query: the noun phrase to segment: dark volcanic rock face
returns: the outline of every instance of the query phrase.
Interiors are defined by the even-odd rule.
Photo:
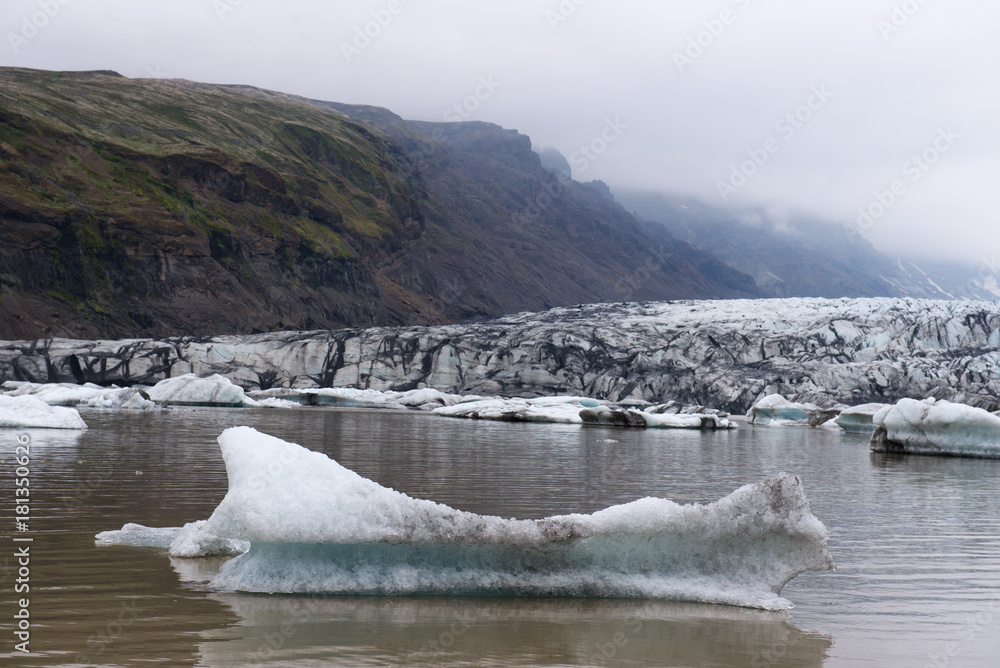
[[[450,392],[527,396],[569,394],[616,400],[632,397],[657,402],[672,400],[742,413],[762,392],[777,392],[800,402],[857,404],[934,396],[994,410],[1000,407],[1000,304],[881,299],[841,300],[784,300],[600,304],[513,315],[479,324],[305,332],[284,332],[247,336],[91,342],[61,339],[9,342],[0,347],[0,379],[131,384],[148,383],[189,372],[201,375],[220,373],[246,388],[351,386],[360,388],[407,390],[423,385]]]

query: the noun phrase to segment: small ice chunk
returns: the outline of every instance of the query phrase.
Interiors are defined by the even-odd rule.
[[[12,396],[0,395],[0,428],[42,428],[65,429],[87,429],[86,424],[76,409],[58,406],[51,406],[35,396],[29,394],[21,396]]]
[[[180,528],[175,527],[159,528],[146,526],[134,523],[127,523],[119,530],[105,531],[97,534],[95,539],[98,544],[105,545],[117,545],[168,548],[181,532]]]

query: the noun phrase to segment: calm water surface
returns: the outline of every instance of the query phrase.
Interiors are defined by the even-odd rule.
[[[146,413],[84,411],[90,430],[80,434],[32,430],[31,602],[33,655],[13,654],[13,582],[12,501],[7,501],[0,536],[0,664],[7,666],[246,666],[510,666],[834,666],[1000,667],[1000,461],[878,455],[869,452],[866,438],[821,430],[749,428],[721,433],[506,424],[451,420],[425,414],[313,409],[274,410],[175,409]],[[652,494],[684,502],[710,502],[745,484],[785,470],[802,476],[814,513],[827,525],[837,571],[800,575],[782,593],[797,605],[790,613],[772,613],[728,607],[644,601],[420,597],[400,598],[243,595],[213,591],[206,583],[221,564],[218,560],[172,560],[161,550],[94,546],[93,534],[131,522],[172,527],[208,516],[226,492],[226,474],[215,439],[225,427],[245,424],[323,452],[378,483],[469,511],[523,518],[592,511]],[[15,432],[0,430],[0,494],[12,500]]]

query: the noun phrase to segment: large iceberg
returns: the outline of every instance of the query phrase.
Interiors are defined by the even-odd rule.
[[[196,530],[205,537],[250,541],[250,551],[226,563],[212,583],[218,588],[252,592],[368,594],[472,594],[646,598],[709,602],[772,609],[788,608],[792,604],[778,595],[785,583],[802,571],[832,568],[825,526],[810,512],[799,478],[786,474],[745,486],[711,505],[680,505],[665,499],[647,498],[587,515],[575,514],[536,520],[507,519],[464,512],[431,501],[414,499],[364,478],[325,456],[246,427],[226,429],[219,439],[229,478],[229,491],[209,519]]]
[[[982,409],[932,398],[922,401],[904,399],[891,406],[886,406],[874,415],[873,420],[875,427],[871,442],[871,449],[877,451],[922,454],[1000,458],[1000,418]]]
[[[72,408],[52,406],[32,395],[14,396],[8,396],[0,395],[0,428],[44,428],[67,429],[86,429],[87,425],[76,410]]]

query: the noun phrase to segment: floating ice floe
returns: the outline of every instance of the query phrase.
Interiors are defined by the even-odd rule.
[[[31,395],[52,406],[75,406],[79,404],[104,395],[119,388],[109,388],[90,383],[86,383],[81,385],[69,383],[35,383],[12,381],[7,381],[2,386],[3,394],[7,396],[24,396]]]
[[[581,418],[585,424],[646,428],[694,429],[729,429],[737,427],[725,415],[716,411],[709,413],[690,413],[674,412],[664,405],[647,407],[643,410],[605,406],[584,409],[580,411]]]
[[[842,411],[835,419],[836,424],[846,431],[850,432],[867,433],[871,434],[875,427],[873,421],[874,415],[887,405],[879,403],[869,403],[848,408]]]
[[[921,454],[1000,458],[1000,418],[982,409],[946,401],[902,399],[895,405],[886,406],[874,415],[873,420],[875,427],[871,442],[871,449],[877,451]]]
[[[838,415],[840,411],[836,409],[823,409],[813,403],[800,403],[792,402],[777,394],[771,394],[759,399],[746,413],[748,423],[760,426],[821,426],[827,423]]]
[[[785,583],[802,571],[832,568],[825,526],[811,513],[799,479],[787,474],[742,487],[714,504],[683,506],[665,499],[647,498],[587,515],[574,514],[537,520],[511,520],[459,511],[430,501],[414,499],[364,478],[325,456],[246,427],[226,429],[219,439],[229,478],[229,492],[206,522],[184,529],[195,538],[188,553],[198,553],[197,544],[228,540],[249,541],[249,551],[225,563],[212,585],[227,590],[276,593],[511,595],[646,598],[708,602],[781,610],[792,605],[778,595]]]
[[[504,398],[492,398],[470,401],[451,406],[433,409],[434,414],[446,417],[516,422],[579,424],[583,422],[580,413],[583,406],[578,397],[545,397],[536,399]],[[596,405],[600,402],[590,399],[582,399],[590,405]]]
[[[146,391],[139,388],[123,388],[110,390],[80,403],[79,406],[91,408],[137,410],[144,410],[156,408],[156,403],[150,399]]]
[[[232,407],[252,406],[257,403],[249,399],[242,388],[232,383],[229,379],[217,374],[202,378],[192,373],[162,380],[148,390],[148,397],[158,404],[189,406]]]
[[[0,428],[42,428],[65,429],[86,429],[87,425],[75,409],[57,406],[51,406],[33,395],[13,396],[0,395]]]
[[[430,388],[419,389],[401,392],[339,387],[337,388],[273,388],[266,390],[250,391],[249,396],[265,406],[289,407],[290,404],[275,404],[273,400],[280,400],[297,404],[314,406],[321,405],[402,410],[409,409],[431,410],[441,407],[452,406],[462,401],[479,398],[446,393]]]

